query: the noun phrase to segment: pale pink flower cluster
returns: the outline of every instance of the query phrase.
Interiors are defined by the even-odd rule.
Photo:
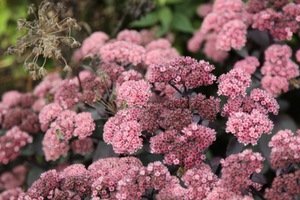
[[[246,88],[250,86],[251,82],[251,76],[243,70],[241,69],[232,69],[232,70],[227,73],[228,74],[223,74],[219,77],[218,82],[219,83],[218,88],[218,95],[223,95],[227,96],[231,98],[234,98],[241,95],[241,96],[245,96],[246,94]]]
[[[239,20],[232,20],[222,26],[222,29],[218,35],[217,42],[216,40],[217,49],[220,49],[224,51],[230,51],[231,48],[238,49],[240,49],[245,45],[246,41],[247,27],[243,21]]]
[[[140,33],[135,30],[131,30],[125,29],[118,33],[117,38],[115,39],[122,41],[126,41],[134,44],[138,44],[137,45],[141,43],[141,37]]]
[[[250,196],[246,195],[239,195],[234,192],[233,192],[228,188],[217,186],[219,187],[214,187],[212,191],[208,193],[206,198],[202,199],[205,200],[253,200],[255,199]]]
[[[217,115],[220,111],[220,103],[221,99],[210,96],[210,98],[206,98],[206,96],[200,93],[195,97],[193,97],[189,100],[190,106],[190,108],[194,110],[197,110],[200,116],[210,120],[210,121],[214,121],[215,120]]]
[[[269,92],[274,96],[281,93],[282,89],[285,93],[288,89],[288,81],[293,78],[299,75],[299,66],[290,59],[292,55],[292,50],[288,45],[284,45],[274,44],[269,47],[265,52],[265,62],[261,69],[261,73],[266,76],[262,80],[262,87]],[[286,78],[286,81],[282,80]]]
[[[138,117],[140,110],[138,109],[124,109],[126,110],[121,110],[113,117],[112,117],[105,123],[103,131],[103,138],[105,142],[112,145],[115,152],[121,154],[132,154],[142,147],[142,138],[140,138],[142,129],[141,126],[138,122]]]
[[[93,139],[89,138],[87,138],[80,140],[76,140],[72,141],[71,146],[72,151],[77,154],[86,155],[90,154],[93,150],[94,148]]]
[[[26,165],[18,165],[11,170],[13,171],[8,171],[1,174],[0,177],[0,190],[7,190],[16,188],[24,184],[25,179],[26,181],[26,176],[27,170],[25,166]]]
[[[200,5],[197,9],[197,13],[199,16],[204,18],[206,16],[212,11],[213,5],[212,3],[207,3]]]
[[[274,135],[269,143],[269,147],[271,147],[271,154],[270,156],[272,167],[275,168],[285,169],[286,168],[291,164],[300,162],[300,134],[294,136],[293,132],[287,129],[286,130],[282,130],[277,133]]]
[[[290,3],[286,5],[283,4],[278,6],[280,7],[284,5],[281,10],[277,11],[276,11],[270,8],[266,8],[266,9],[259,12],[254,15],[253,20],[254,21],[252,26],[253,28],[257,28],[260,30],[268,30],[271,35],[278,41],[283,40],[289,40],[293,37],[293,33],[297,33],[300,27],[299,24],[299,15],[300,13],[299,4]]]
[[[79,54],[77,55],[75,60],[79,60],[83,57],[87,55],[93,54],[97,54],[99,51],[99,50],[105,43],[109,38],[109,37],[106,33],[102,32],[95,32],[92,34],[87,38],[83,41],[81,48],[77,54]]]
[[[186,189],[184,188],[179,184],[171,184],[166,187],[160,190],[160,191],[156,196],[157,200],[181,200],[185,199],[186,195]]]
[[[222,176],[218,184],[221,187],[226,188],[235,193],[242,196],[242,190],[249,190],[249,184],[259,190],[261,186],[259,183],[253,182],[250,178],[253,172],[257,173],[261,172],[263,166],[262,161],[263,163],[264,159],[260,153],[254,153],[251,149],[247,149],[242,152],[238,154],[233,154],[226,158],[220,161],[222,168],[221,172]]]
[[[211,72],[215,67],[211,65],[203,60],[198,61],[190,57],[180,57],[166,63],[154,64],[150,65],[149,70],[150,70],[149,79],[151,83],[157,82],[161,82],[179,84],[183,84],[187,87],[196,87],[204,85],[211,85],[216,78]]]
[[[25,146],[29,143],[32,143],[33,139],[29,134],[21,130],[16,126],[13,127],[13,128],[7,131],[4,135],[0,137],[0,163],[5,164],[9,164],[7,163],[17,158],[20,154],[20,149]]]
[[[180,165],[184,164],[185,168],[189,169],[196,165],[199,165],[204,158],[205,160],[205,156],[202,152],[216,140],[215,136],[216,132],[212,129],[192,123],[180,132],[176,130],[169,130],[162,132],[155,136],[150,138],[150,144],[151,152],[159,154],[165,154],[164,158],[164,162],[169,165]]]
[[[141,80],[143,78],[142,74],[136,71],[136,70],[130,69],[132,70],[125,71],[121,73],[118,77],[116,81],[116,91],[124,82],[132,80],[137,81]]]
[[[13,107],[18,105],[20,103],[20,99],[22,94],[20,92],[13,90],[11,91],[5,92],[2,96],[2,103],[9,107]]]
[[[123,41],[114,41],[116,42],[111,42],[104,45],[99,51],[100,57],[102,61],[108,63],[115,62],[121,65],[127,65],[131,64],[136,65],[144,62],[145,56],[145,49],[141,46],[129,42]]]
[[[300,50],[299,48],[296,52],[295,56],[298,63],[299,61],[300,63]]]
[[[19,196],[23,191],[20,187],[15,188],[6,190],[1,193],[0,194],[0,200],[17,200]]]
[[[256,69],[260,64],[257,58],[253,56],[248,56],[244,58],[244,59],[237,62],[235,64],[233,68],[235,69],[238,68],[242,69],[246,72],[252,75],[256,70]]]
[[[293,173],[285,174],[277,176],[277,177],[273,180],[271,188],[266,188],[265,194],[264,197],[268,199],[296,199],[300,192],[300,171],[299,169]]]
[[[268,119],[267,115],[262,114],[260,111],[254,109],[250,114],[243,112],[235,112],[229,116],[228,120],[226,124],[226,132],[228,133],[230,132],[236,136],[239,142],[244,144],[245,145],[251,143],[252,145],[256,145],[258,140],[261,136],[263,134],[270,134],[274,126],[271,120]]]
[[[48,128],[51,122],[62,112],[63,108],[57,103],[51,103],[43,107],[39,114],[39,123],[40,121],[42,131],[46,131]]]
[[[61,133],[56,131],[54,127],[49,129],[48,129],[44,137],[42,142],[43,146],[43,151],[45,155],[45,159],[48,161],[53,160],[57,160],[61,155],[66,156],[67,156],[67,152],[68,152],[70,148],[67,140],[63,140],[60,136]]]
[[[237,49],[241,49],[245,45],[246,41],[247,28],[251,22],[251,15],[245,11],[245,7],[244,3],[240,0],[218,0],[213,3],[212,12],[207,13],[204,19],[200,29],[197,31],[195,33],[188,43],[188,48],[191,52],[195,52],[199,50],[203,41],[207,40],[204,51],[207,56],[217,62],[222,62],[227,56],[226,51],[230,51],[231,48]],[[217,49],[219,55],[221,55],[221,59],[214,55],[214,54]]]
[[[58,159],[61,155],[66,156],[68,151],[70,148],[69,144],[69,140],[74,137],[78,137],[80,141],[93,134],[93,132],[95,129],[95,124],[91,114],[84,112],[78,114],[71,110],[63,110],[59,104],[55,103],[52,103],[45,106],[40,113],[39,117],[41,125],[43,131],[46,131],[46,133],[42,143],[43,143],[43,150],[45,154],[47,160],[54,160]]]
[[[44,98],[47,94],[54,94],[54,93],[56,89],[60,84],[62,80],[58,72],[54,72],[56,73],[51,73],[44,77],[42,81],[36,86],[33,93],[36,97],[40,98]]]
[[[117,90],[117,99],[116,101],[118,106],[120,106],[125,102],[128,106],[132,108],[135,107],[139,107],[146,106],[152,93],[151,92],[151,84],[143,80],[136,81],[132,80],[128,81],[125,81]]]
[[[86,112],[84,112],[77,114],[75,117],[75,127],[74,131],[73,136],[79,136],[77,137],[81,140],[86,138],[91,135],[92,135],[92,133],[95,129],[95,124],[91,114]]]
[[[166,39],[160,39],[153,41],[146,45],[145,49],[146,49],[145,61],[144,61],[147,68],[150,64],[157,64],[161,62],[167,62],[177,57],[179,57],[179,54],[176,49],[171,47],[171,43]]]

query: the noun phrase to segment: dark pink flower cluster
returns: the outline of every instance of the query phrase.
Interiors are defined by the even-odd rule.
[[[4,135],[0,137],[0,163],[6,164],[20,155],[20,149],[25,146],[29,143],[32,143],[33,138],[27,133],[21,130],[20,129],[19,127],[15,126],[13,128],[7,131]]]
[[[200,116],[210,120],[210,121],[214,121],[215,120],[217,115],[220,111],[220,103],[221,99],[210,96],[210,98],[206,98],[206,96],[200,93],[198,93],[196,97],[192,97],[189,102],[190,104],[190,108],[193,110],[197,110]]]
[[[272,184],[271,188],[266,189],[264,197],[268,199],[293,199],[297,198],[298,195],[299,197],[300,189],[300,170],[298,170],[293,173],[285,174],[277,176],[273,181]]]
[[[170,62],[150,65],[149,70],[150,70],[149,79],[151,83],[157,82],[161,82],[179,84],[183,84],[187,87],[196,87],[204,85],[210,85],[217,79],[214,75],[210,73],[215,67],[211,65],[203,60],[198,62],[194,59],[190,57],[179,57]]]
[[[83,100],[89,103],[93,103],[102,98],[106,90],[109,86],[108,83],[104,83],[106,82],[93,74],[90,73],[88,77],[83,78],[81,81],[82,90],[83,95],[82,96]]]
[[[271,154],[270,156],[272,167],[275,168],[285,169],[286,168],[291,164],[300,162],[300,134],[299,134],[295,136],[294,135],[292,131],[285,129],[287,130],[282,130],[277,133],[274,135],[269,143],[269,145],[272,149],[271,150]]]
[[[222,171],[221,169],[222,176],[218,183],[220,187],[226,188],[241,196],[243,190],[249,190],[249,186],[251,185],[259,190],[261,186],[259,183],[254,183],[250,178],[253,172],[258,173],[262,170],[263,166],[262,162],[264,159],[260,153],[254,153],[251,149],[247,149],[242,152],[238,154],[234,154],[220,161],[222,166]]]
[[[143,80],[136,81],[132,80],[124,82],[118,89],[117,92],[117,99],[116,101],[118,106],[121,106],[124,102],[130,107],[139,107],[146,106],[148,102],[151,95],[151,84]]]
[[[38,115],[31,109],[30,108],[34,104],[36,100],[34,96],[30,93],[20,93],[16,91],[11,91],[4,93],[2,97],[2,102],[0,102],[0,125],[1,125],[3,129],[8,130],[15,126],[19,127],[21,131],[24,131],[28,133],[36,133],[40,130],[38,122]]]
[[[262,87],[269,92],[274,96],[281,93],[282,89],[285,93],[288,89],[288,81],[293,78],[299,75],[299,66],[290,59],[292,52],[291,48],[287,45],[282,45],[274,44],[269,47],[265,52],[265,62],[261,69],[261,73],[266,76],[262,80]],[[287,81],[280,80],[284,78]]]
[[[234,68],[234,69],[238,68],[242,69],[246,72],[252,75],[256,70],[256,69],[260,64],[257,58],[253,56],[248,56],[246,57],[242,60],[239,61],[235,63]]]
[[[176,108],[174,109],[164,109],[160,116],[159,125],[161,127],[165,129],[166,130],[172,130],[174,129],[178,131],[181,131],[182,129],[183,128],[191,123],[193,119],[193,113],[188,109]]]
[[[236,194],[237,193],[231,191],[230,189],[223,187],[217,186],[219,187],[214,187],[212,191],[208,193],[207,197],[203,199],[206,200],[253,200],[255,199],[250,196],[246,195],[242,195]]]
[[[250,86],[251,82],[251,76],[243,70],[241,69],[232,69],[232,70],[227,73],[228,74],[223,74],[219,77],[218,82],[219,83],[218,88],[218,95],[223,95],[227,96],[231,98],[234,98],[241,95],[241,96],[245,96],[246,94],[246,88]]]
[[[226,132],[228,133],[230,132],[236,136],[239,142],[244,144],[245,145],[251,143],[252,145],[256,145],[258,140],[261,136],[263,134],[270,134],[274,126],[271,120],[268,119],[268,117],[257,110],[254,109],[250,114],[243,112],[235,112],[231,115],[230,115],[226,124]]]
[[[199,165],[204,158],[205,160],[205,156],[202,152],[216,140],[215,136],[216,132],[212,129],[192,123],[180,132],[173,129],[162,132],[155,136],[150,139],[151,152],[159,154],[165,154],[164,162],[169,165],[180,165],[184,164],[185,168],[189,169],[196,165]]]
[[[288,5],[286,0],[283,4],[276,4],[278,5],[273,4],[273,7],[279,8],[282,10],[276,11],[270,8],[267,8],[259,12],[254,15],[253,20],[254,21],[252,26],[253,28],[257,28],[260,30],[268,30],[271,35],[277,40],[290,40],[293,34],[293,33],[297,33],[300,27],[299,24],[299,20],[300,8],[298,4],[290,3]],[[274,1],[277,2],[282,2],[280,1]]]
[[[66,81],[62,81],[56,91],[54,97],[54,102],[59,104],[59,105],[65,109],[67,109],[73,106],[79,102],[81,94],[79,92],[77,87],[73,81],[69,80],[64,80]]]
[[[86,155],[90,154],[93,150],[94,148],[93,139],[89,138],[87,138],[80,140],[76,140],[72,141],[71,146],[72,151],[77,154]]]

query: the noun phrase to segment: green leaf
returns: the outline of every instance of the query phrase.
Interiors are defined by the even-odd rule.
[[[158,24],[158,16],[156,12],[152,12],[148,13],[139,20],[135,21],[130,24],[131,27],[147,27],[155,25],[157,22]]]
[[[183,2],[183,0],[166,0],[166,3],[171,4],[175,4]]]
[[[33,182],[39,179],[41,174],[44,172],[42,169],[35,167],[33,167],[29,172],[27,179],[27,184],[28,188],[32,186],[31,185],[33,184]]]
[[[172,21],[172,12],[170,8],[169,7],[165,7],[161,9],[160,9],[158,13],[158,17],[160,22],[161,22],[161,26],[159,30],[158,29],[157,37],[161,37],[163,35],[167,32],[168,32]]]
[[[179,31],[185,32],[188,33],[193,33],[194,31],[194,29],[188,17],[181,13],[175,12],[177,13],[174,13],[172,24],[173,28]]]

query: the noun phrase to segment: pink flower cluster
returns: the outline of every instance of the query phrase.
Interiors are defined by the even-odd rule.
[[[54,160],[58,159],[60,155],[66,156],[69,149],[69,140],[74,137],[78,137],[81,141],[91,135],[95,129],[95,124],[91,114],[84,112],[78,114],[71,110],[64,110],[56,103],[51,103],[44,107],[41,111],[39,117],[43,132],[46,131],[46,134],[43,140],[43,149],[47,160]]]
[[[118,33],[117,37],[116,39],[121,41],[125,41],[135,44],[139,45],[141,42],[141,37],[140,33],[135,30],[131,30],[125,29]]]
[[[226,158],[221,160],[220,162],[222,166],[222,171],[221,169],[222,176],[218,184],[222,187],[230,190],[239,195],[242,195],[242,190],[249,190],[249,186],[251,185],[259,190],[261,186],[259,183],[256,183],[251,180],[250,177],[253,172],[258,173],[262,170],[263,166],[262,162],[264,159],[260,153],[254,153],[251,149],[247,149],[242,152],[238,154],[233,154]]]
[[[65,109],[69,108],[78,103],[80,98],[80,94],[78,91],[78,89],[74,82],[73,82],[70,80],[64,80],[66,81],[62,81],[56,91],[54,97],[54,102],[57,103]]]
[[[99,50],[105,43],[109,38],[109,37],[106,33],[102,32],[94,32],[94,33],[84,40],[78,54],[80,56],[76,56],[75,59],[76,60],[78,61],[83,57],[90,54],[94,54],[98,53]]]
[[[298,170],[293,173],[285,174],[277,176],[273,181],[272,184],[271,188],[266,189],[264,197],[268,199],[296,199],[300,192],[300,170]]]
[[[196,165],[199,165],[205,157],[203,151],[215,141],[215,136],[216,132],[212,129],[192,123],[180,132],[176,130],[169,130],[162,132],[155,136],[150,138],[150,144],[151,152],[159,154],[165,154],[164,158],[164,162],[169,165],[180,165],[184,164],[185,168],[189,169]]]
[[[209,165],[202,163],[198,166],[194,168],[187,170],[187,172],[183,175],[182,180],[187,187],[188,187],[186,193],[186,198],[191,200],[193,199],[197,200],[201,200],[205,198],[210,191],[215,187],[218,180],[217,176],[213,173]]]
[[[138,117],[140,110],[138,109],[126,109],[124,110],[120,110],[115,116],[111,118],[105,123],[103,131],[103,138],[105,142],[112,145],[115,152],[121,154],[132,154],[142,147],[142,138],[140,138],[142,129],[140,124],[138,122]]]
[[[139,107],[146,106],[149,99],[151,95],[151,88],[152,86],[147,82],[143,80],[136,81],[132,80],[124,82],[118,89],[117,92],[117,102],[118,106],[122,106],[123,100],[130,107]]]
[[[211,65],[203,60],[198,62],[194,59],[190,57],[179,57],[170,62],[150,65],[149,70],[150,72],[149,77],[149,81],[152,83],[157,82],[161,82],[179,84],[183,84],[187,87],[196,87],[204,85],[210,85],[217,79],[214,75],[210,73],[215,67]]]
[[[218,95],[223,95],[227,96],[231,98],[234,98],[240,95],[245,97],[246,93],[246,88],[250,86],[251,82],[251,78],[250,75],[243,70],[241,69],[232,69],[232,70],[227,73],[228,74],[223,74],[219,77],[218,82],[219,83],[218,88]]]
[[[116,81],[116,91],[124,82],[132,80],[134,81],[138,81],[142,79],[143,78],[142,74],[136,71],[131,69],[132,70],[125,71],[121,73],[118,77]]]
[[[23,185],[26,179],[26,176],[27,170],[25,166],[26,165],[18,165],[11,170],[13,171],[8,171],[1,174],[0,177],[0,190],[8,190],[18,188],[18,187]]]
[[[6,164],[20,155],[20,149],[25,146],[29,143],[32,143],[33,138],[27,133],[21,130],[16,126],[13,127],[13,128],[7,131],[4,135],[0,137],[0,163]]]
[[[232,48],[237,49],[241,49],[245,45],[246,41],[247,28],[251,22],[251,15],[245,11],[245,7],[244,3],[240,0],[219,0],[215,1],[212,7],[212,12],[206,13],[201,27],[188,42],[188,48],[191,52],[195,52],[200,49],[202,44],[205,40],[207,41],[205,47],[204,51],[207,56],[217,62],[221,62],[229,55],[225,52]],[[213,54],[217,52],[220,57]]]
[[[252,145],[256,145],[258,140],[261,136],[263,134],[270,134],[274,126],[271,120],[268,119],[268,117],[257,110],[254,109],[250,114],[243,112],[235,112],[231,115],[230,115],[226,124],[226,131],[227,133],[231,132],[233,134],[237,137],[239,142],[244,144],[245,145],[251,143]]]
[[[169,41],[165,39],[158,39],[158,40],[150,42],[145,48],[146,48],[145,63],[148,66],[152,64],[157,64],[163,62],[167,62],[172,60],[179,56],[179,54],[176,49],[171,47],[171,45]]]
[[[72,151],[77,154],[86,155],[90,154],[93,150],[94,148],[93,139],[89,138],[87,138],[80,140],[76,140],[72,141],[71,146]]]
[[[116,42],[111,42],[104,45],[99,51],[100,56],[101,60],[107,63],[115,62],[121,65],[127,65],[131,63],[131,64],[136,65],[140,63],[143,63],[145,58],[145,50],[142,46],[136,45],[136,44],[124,41],[114,41]]]
[[[34,104],[36,100],[34,96],[30,93],[20,93],[16,91],[9,91],[5,93],[4,93],[2,97],[2,102],[0,102],[0,126],[1,124],[3,129],[8,130],[15,126],[19,127],[21,131],[24,131],[28,133],[36,133],[40,130],[38,122],[38,117],[36,113],[31,109],[30,108]]]
[[[269,47],[265,52],[265,62],[261,69],[261,73],[266,76],[262,80],[262,87],[269,92],[274,96],[281,93],[282,89],[285,93],[288,89],[288,81],[293,78],[299,75],[299,66],[290,59],[292,52],[291,48],[287,45],[282,45],[274,44]]]
[[[235,63],[234,68],[235,69],[239,68],[244,70],[246,72],[252,75],[256,70],[256,69],[260,64],[257,58],[253,56],[248,56],[246,57],[242,60],[239,61]]]
[[[300,27],[299,24],[299,17],[300,11],[299,7],[300,5],[292,3],[286,4],[288,2],[285,2],[285,3],[274,6],[282,9],[278,11],[276,11],[270,8],[267,8],[257,13],[253,16],[253,21],[254,21],[252,26],[253,28],[257,28],[260,30],[268,30],[271,35],[278,41],[283,40],[290,40],[293,34],[293,33],[297,33]],[[260,9],[254,9],[257,11]]]
[[[271,147],[271,154],[270,156],[272,167],[275,168],[285,169],[286,168],[291,164],[300,162],[300,130],[296,136],[295,137],[292,131],[285,129],[287,130],[282,130],[277,133],[274,135],[269,143],[269,147]]]

